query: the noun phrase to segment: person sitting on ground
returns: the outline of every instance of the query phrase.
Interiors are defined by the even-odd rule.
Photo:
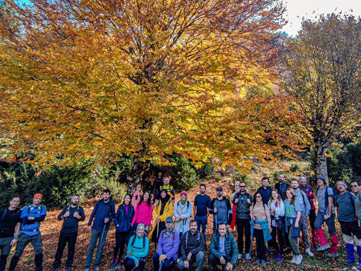
[[[220,265],[222,266],[222,270],[229,271],[233,270],[235,267],[239,253],[237,245],[234,237],[231,233],[227,231],[227,225],[223,223],[218,225],[218,231],[213,234],[210,247],[209,263],[214,271],[219,271],[217,266]]]
[[[218,187],[216,191],[217,195],[217,197],[212,200],[210,213],[215,215],[214,216],[214,223],[213,231],[216,232],[219,224],[225,224],[227,225],[227,229],[230,228],[232,217],[232,211],[231,206],[229,200],[225,197],[223,195],[223,191],[222,187]]]
[[[182,191],[180,195],[181,199],[176,204],[174,209],[175,225],[175,229],[180,235],[181,238],[182,234],[189,230],[189,223],[191,219],[192,211],[192,205],[187,199],[187,192],[183,191]]]
[[[197,220],[190,220],[190,230],[183,234],[180,247],[181,257],[178,263],[178,268],[182,271],[190,270],[194,262],[196,265],[195,271],[201,271],[205,257],[205,243],[204,234],[197,230]]]
[[[131,197],[128,193],[124,198],[122,205],[120,205],[118,209],[114,219],[114,223],[116,227],[115,238],[116,236],[116,244],[114,250],[111,268],[111,270],[115,270],[116,267],[117,270],[121,270],[121,266],[120,262],[124,252],[125,244],[127,243],[129,234],[130,234],[132,226],[131,223],[135,212],[133,207],[131,204]]]
[[[180,240],[179,233],[174,229],[173,224],[173,219],[171,216],[166,219],[166,229],[163,230],[159,236],[157,253],[153,254],[153,264],[154,270],[165,271],[169,271],[173,270],[173,264],[177,261],[178,255],[179,244]],[[161,264],[161,269],[160,267]]]
[[[335,184],[339,193],[336,197],[335,201],[335,205],[337,209],[338,219],[346,246],[347,258],[346,265],[351,266],[355,263],[356,259],[355,254],[355,250],[354,245],[356,245],[358,256],[359,257],[357,269],[361,271],[361,229],[358,223],[356,215],[355,204],[355,196],[348,192],[346,183],[343,181],[339,181]]]
[[[20,198],[17,194],[11,197],[9,202],[9,206],[4,209],[0,211],[0,248],[1,252],[0,267],[0,271],[4,271],[6,266],[7,259],[12,247],[17,243],[19,235],[21,218],[20,220],[21,211],[18,207],[20,203]]]
[[[59,239],[58,246],[53,265],[53,271],[58,271],[61,264],[61,259],[66,245],[68,242],[68,258],[66,262],[66,271],[71,271],[75,252],[75,245],[77,240],[78,228],[79,222],[85,220],[85,216],[83,208],[79,206],[80,196],[76,194],[71,197],[71,204],[65,207],[59,215],[57,220],[64,220],[63,223]]]
[[[137,225],[136,234],[130,237],[127,248],[127,255],[124,262],[125,271],[140,271],[144,270],[145,264],[145,258],[147,257],[149,249],[149,240],[145,233],[145,225],[141,223]]]

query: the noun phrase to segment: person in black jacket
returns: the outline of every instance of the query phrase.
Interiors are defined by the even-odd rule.
[[[263,203],[267,205],[271,197],[272,191],[272,187],[271,189],[269,179],[268,177],[264,177],[260,180],[262,181],[262,186],[258,188],[257,192],[255,193],[260,193],[262,195]]]
[[[10,252],[12,246],[13,246],[17,243],[20,229],[20,216],[21,212],[18,206],[20,202],[20,198],[17,194],[11,198],[9,203],[9,207],[6,208],[0,211],[0,248],[1,252],[0,267],[0,271],[4,271],[6,266],[7,258]]]
[[[214,229],[213,227],[214,232],[216,232],[219,224],[225,224],[227,225],[227,229],[230,228],[231,223],[232,219],[232,211],[231,207],[230,202],[227,198],[223,196],[223,191],[222,187],[218,187],[217,190],[217,197],[212,200],[210,213],[215,215],[214,216]]]
[[[75,194],[71,199],[71,204],[65,207],[59,215],[57,220],[63,220],[63,223],[60,235],[57,249],[53,266],[53,271],[58,271],[61,264],[61,260],[65,246],[68,242],[68,258],[66,262],[66,271],[71,271],[74,257],[75,247],[76,242],[77,238],[78,228],[79,221],[85,221],[85,216],[84,209],[79,206],[80,196]]]

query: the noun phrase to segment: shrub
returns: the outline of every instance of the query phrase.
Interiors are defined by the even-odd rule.
[[[196,171],[196,172],[200,179],[201,178],[206,178],[211,175],[215,172],[214,168],[214,164],[212,163],[204,163],[204,165]]]
[[[168,159],[174,166],[170,167],[171,173],[170,171],[172,178],[172,184],[175,189],[179,191],[182,190],[188,190],[194,186],[197,182],[198,181],[198,177],[195,168],[191,165],[190,161],[183,157],[183,156],[176,154],[174,154],[170,156],[169,155]]]

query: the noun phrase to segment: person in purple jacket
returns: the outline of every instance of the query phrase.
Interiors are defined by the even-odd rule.
[[[176,232],[173,226],[173,220],[171,216],[166,219],[166,229],[163,230],[159,236],[157,253],[153,254],[153,262],[154,270],[158,271],[169,271],[173,270],[173,264],[177,261],[180,238],[178,232]],[[161,269],[160,267],[161,264]]]
[[[114,217],[115,211],[115,205],[110,196],[110,189],[104,189],[102,197],[104,199],[97,201],[89,220],[88,225],[89,230],[91,230],[91,239],[90,244],[87,255],[85,271],[90,271],[90,266],[92,262],[93,254],[98,240],[99,238],[99,244],[96,256],[95,261],[94,271],[98,271],[103,249],[105,242],[110,223]]]

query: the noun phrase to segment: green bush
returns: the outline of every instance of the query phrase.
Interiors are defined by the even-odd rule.
[[[293,163],[291,164],[289,170],[290,168],[290,171],[295,173],[300,171],[300,169],[301,169],[299,164],[297,163]]]
[[[214,168],[214,164],[212,163],[204,163],[204,165],[196,171],[196,172],[200,179],[201,178],[206,178],[211,175],[215,172]]]
[[[198,177],[195,168],[191,165],[190,161],[185,158],[182,156],[177,154],[173,154],[173,155],[167,157],[167,159],[174,165],[170,168],[171,172],[170,173],[172,177],[172,184],[175,190],[179,191],[184,190],[188,190],[194,186],[197,182],[199,178]]]

